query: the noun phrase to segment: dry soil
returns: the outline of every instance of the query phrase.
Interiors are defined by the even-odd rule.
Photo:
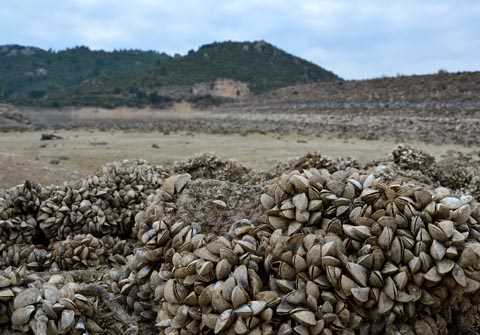
[[[27,179],[46,184],[57,184],[84,176],[93,174],[106,163],[126,159],[145,159],[155,164],[167,166],[178,160],[182,160],[203,152],[211,152],[226,158],[236,159],[247,166],[259,170],[268,169],[278,162],[298,157],[308,152],[317,151],[332,157],[351,157],[363,163],[368,161],[385,158],[398,143],[393,141],[365,140],[352,139],[346,140],[325,137],[269,134],[251,134],[244,136],[237,134],[215,134],[174,132],[167,135],[157,132],[134,131],[130,132],[118,131],[105,131],[71,130],[55,132],[64,139],[45,141],[40,141],[42,131],[16,132],[0,133],[0,188],[6,188],[22,183]],[[450,150],[455,150],[467,152],[473,149],[455,145],[437,145],[418,143],[410,143],[438,157]]]

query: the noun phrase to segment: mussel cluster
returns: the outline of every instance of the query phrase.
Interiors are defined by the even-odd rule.
[[[344,170],[348,168],[359,168],[360,164],[355,160],[351,158],[347,157],[343,158],[331,158],[325,155],[320,152],[310,152],[298,158],[288,162],[286,164],[289,168],[283,170],[282,172],[286,170],[288,171],[293,170],[300,170],[313,168],[322,169],[327,169],[331,173],[340,170]]]
[[[35,271],[43,271],[44,269],[48,269],[51,262],[51,251],[31,244],[15,244],[8,247],[4,242],[0,248],[0,270],[10,266],[19,267],[25,265],[27,269]]]
[[[120,329],[112,330],[102,317],[98,295],[90,294],[71,278],[72,273],[101,269],[96,280],[110,297],[151,332],[168,335],[211,334],[303,335],[358,334],[447,334],[450,328],[468,329],[475,320],[480,301],[480,206],[472,196],[459,196],[442,187],[434,189],[403,183],[387,183],[373,174],[351,167],[333,170],[310,168],[281,175],[269,186],[244,185],[233,191],[251,189],[259,196],[256,204],[238,201],[237,196],[220,194],[224,188],[235,183],[226,181],[212,190],[212,200],[195,202],[195,193],[206,195],[209,183],[193,179],[189,173],[167,175],[145,163],[130,165],[109,165],[101,176],[86,178],[75,184],[46,188],[28,182],[6,194],[1,204],[0,219],[0,332],[11,331],[38,335],[119,333]],[[231,214],[236,204],[248,204],[247,218],[232,217],[219,228],[216,210]],[[189,218],[186,202],[196,212],[203,210],[205,214]]]
[[[24,267],[15,268],[9,267],[4,270],[0,270],[0,330],[1,334],[9,334],[10,330],[17,333],[49,334],[65,334],[104,333],[103,329],[95,322],[97,306],[96,300],[77,293],[77,286],[74,282],[65,283],[65,278],[59,275],[52,275],[49,281],[42,281],[27,273]]]
[[[156,325],[162,334],[193,334],[197,333],[236,334],[443,334],[462,317],[462,324],[480,302],[478,292],[480,285],[480,208],[471,197],[454,197],[444,187],[432,192],[421,188],[383,184],[372,175],[361,174],[357,169],[347,169],[330,174],[327,170],[310,169],[282,175],[275,184],[267,188],[260,200],[265,209],[265,224],[254,224],[247,220],[237,221],[226,235],[220,236],[213,231],[205,232],[185,222],[174,222],[176,207],[168,202],[182,189],[160,190],[145,211],[137,216],[136,228],[144,249],[127,260],[127,271],[115,274],[118,280],[118,289],[126,298],[133,310],[148,319],[156,318]]]
[[[396,170],[394,174],[400,174],[411,177],[416,180],[423,181],[429,185],[440,185],[459,192],[470,194],[478,198],[480,195],[480,161],[478,156],[478,152],[473,152],[465,153],[457,151],[448,151],[438,159],[425,152],[407,145],[399,145],[392,152],[393,163],[389,167]]]
[[[330,291],[335,300],[313,300],[311,311],[333,332],[348,330],[363,333],[400,333],[435,334],[445,332],[448,325],[453,323],[456,314],[467,306],[476,304],[479,284],[480,208],[471,197],[458,198],[449,195],[447,189],[440,189],[432,194],[426,190],[398,185],[384,185],[371,175],[361,175],[356,171],[340,171],[330,175],[325,171],[311,169],[300,173],[296,171],[282,176],[279,182],[262,195],[262,203],[267,210],[268,221],[275,231],[272,236],[277,235],[283,238],[273,259],[278,262],[275,268],[281,279],[289,281],[294,293],[299,285],[299,279],[316,282],[323,294]],[[325,320],[322,308],[326,302],[340,302],[348,312],[344,312],[344,319],[337,311],[337,317]]]
[[[63,186],[42,187],[27,181],[24,185],[13,189],[7,194],[5,203],[0,214],[0,242],[9,245],[20,244],[45,243],[64,240],[68,235],[85,234],[92,234],[99,237],[104,236],[117,236],[128,237],[134,222],[134,217],[139,211],[143,210],[146,197],[161,185],[162,180],[161,173],[154,167],[149,165],[142,161],[130,162],[110,164],[105,167],[103,174],[86,178]]]
[[[28,270],[35,271],[48,271],[71,270],[84,269],[108,264],[111,265],[121,265],[126,263],[126,256],[131,254],[134,247],[133,241],[121,239],[117,237],[105,236],[101,238],[97,238],[90,234],[80,234],[76,235],[69,235],[65,240],[54,242],[47,248],[30,244],[15,245],[6,247],[5,243],[0,250],[0,268],[5,268],[9,266],[18,267],[24,265]]]
[[[135,215],[145,208],[145,199],[163,183],[163,173],[161,169],[147,164],[143,161],[127,162],[108,164],[99,176],[93,176],[62,186],[43,187],[28,181],[2,194],[0,213],[0,302],[2,334],[12,330],[18,333],[32,333],[36,335],[57,334],[99,334],[105,332],[93,320],[97,302],[77,292],[75,282],[53,283],[48,281],[48,275],[65,271],[85,270],[108,266],[122,266],[133,252],[135,240],[132,235]],[[46,274],[47,281],[34,276],[36,272]]]
[[[103,237],[100,239],[88,234],[89,235],[78,234],[80,235],[68,236],[66,240],[55,242],[52,247],[52,255],[51,262],[53,263],[50,269],[71,270],[94,268],[105,264],[114,265],[121,265],[126,263],[126,257],[132,253],[133,245],[128,241],[108,236]]]
[[[393,162],[403,169],[410,170],[417,170],[422,169],[424,170],[429,168],[435,163],[435,158],[431,155],[423,151],[408,145],[398,145],[392,152]]]
[[[16,187],[5,194],[0,213],[0,250],[8,246],[17,244],[31,244],[33,239],[36,234],[37,223],[36,218],[36,214],[39,209],[44,191],[40,185],[27,181],[23,185]]]
[[[174,172],[178,174],[187,173],[191,175],[193,179],[203,178],[235,182],[248,182],[252,177],[250,174],[251,170],[234,160],[224,160],[213,154],[209,153],[203,153],[187,160],[175,162],[174,168]]]

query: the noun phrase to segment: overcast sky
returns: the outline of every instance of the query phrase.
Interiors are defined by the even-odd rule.
[[[366,0],[362,1],[348,0],[149,0],[0,0],[0,44],[19,44],[58,49],[80,45],[106,50],[130,48],[147,49],[183,54],[205,43],[227,40],[265,40],[291,53],[316,63],[348,79],[357,79],[387,75],[437,72],[440,68],[451,71],[480,70],[480,0],[408,0],[396,1]]]

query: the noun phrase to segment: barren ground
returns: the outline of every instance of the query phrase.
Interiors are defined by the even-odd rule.
[[[394,141],[364,140],[352,139],[346,140],[323,136],[279,135],[271,133],[263,134],[252,133],[244,136],[237,134],[214,134],[178,132],[167,134],[156,132],[134,131],[107,131],[71,130],[56,132],[64,139],[45,141],[40,141],[41,135],[44,131],[14,132],[0,133],[0,188],[7,188],[21,183],[26,179],[37,181],[43,184],[55,184],[95,173],[104,163],[126,159],[145,159],[155,164],[167,166],[175,161],[185,159],[203,152],[212,152],[226,158],[236,159],[249,167],[259,170],[271,168],[275,163],[300,156],[308,152],[317,151],[332,157],[352,157],[361,162],[385,158],[398,143]],[[437,145],[408,142],[437,156],[446,153],[449,149],[467,152],[474,149],[455,145]],[[154,148],[155,143],[159,148]]]

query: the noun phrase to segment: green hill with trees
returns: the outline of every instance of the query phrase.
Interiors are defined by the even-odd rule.
[[[298,83],[339,80],[339,77],[315,64],[294,56],[266,42],[233,42],[229,41],[201,46],[197,51],[191,50],[185,55],[172,56],[154,51],[128,50],[117,50],[110,52],[99,50],[91,50],[84,46],[58,51],[15,45],[0,46],[0,102],[24,105],[59,107],[64,106],[96,106],[113,107],[121,105],[138,106],[168,102],[173,98],[158,93],[164,87],[190,87],[196,83],[213,81],[218,78],[228,78],[248,83],[250,90],[255,94]]]

